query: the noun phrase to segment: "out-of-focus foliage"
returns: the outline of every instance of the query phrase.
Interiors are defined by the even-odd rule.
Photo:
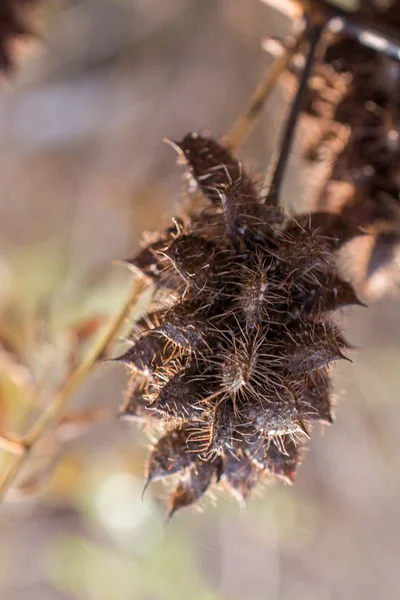
[[[97,284],[79,290],[68,278],[68,270],[62,253],[51,243],[15,253],[9,263],[4,259],[2,265],[4,286],[0,304],[0,395],[1,401],[0,420],[0,434],[18,438],[23,437],[38,418],[46,412],[54,397],[71,375],[92,351],[110,321],[127,295],[129,280],[126,274],[117,269],[111,271]],[[28,458],[28,465],[16,488],[11,494],[17,498],[37,491],[55,465],[59,442],[79,434],[92,424],[112,416],[112,412],[94,403],[92,407],[73,411],[61,416],[55,430],[45,431],[43,438]],[[1,474],[12,459],[6,446],[1,458]]]

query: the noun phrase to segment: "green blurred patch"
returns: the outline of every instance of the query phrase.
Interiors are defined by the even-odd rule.
[[[191,542],[183,532],[174,531],[174,537],[166,536],[165,541],[152,551],[151,555],[138,560],[137,556],[130,554],[117,554],[113,548],[97,545],[90,541],[68,534],[54,540],[49,546],[45,565],[48,577],[52,584],[64,592],[71,594],[78,600],[108,600],[112,599],[125,600],[174,600],[187,597],[193,600],[217,600],[220,596],[215,590],[211,590],[199,571]]]

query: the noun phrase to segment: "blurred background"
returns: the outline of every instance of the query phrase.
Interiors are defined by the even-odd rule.
[[[44,0],[35,20],[44,41],[28,49],[24,62],[0,90],[0,344],[0,423],[2,430],[23,433],[49,402],[71,365],[70,347],[79,340],[82,356],[125,299],[132,275],[111,261],[132,255],[138,248],[142,231],[160,228],[179,209],[182,174],[163,138],[179,139],[190,130],[221,136],[238,116],[271,60],[260,45],[265,35],[282,35],[289,25],[284,17],[257,0]],[[97,368],[70,401],[73,409],[83,408],[100,421],[81,436],[70,438],[64,430],[62,446],[50,438],[36,448],[31,469],[21,475],[19,491],[12,489],[0,512],[0,600],[219,600],[367,600],[400,598],[398,563],[400,552],[400,454],[398,444],[400,369],[400,306],[397,298],[385,298],[339,316],[349,340],[358,349],[350,354],[354,363],[339,364],[334,371],[338,419],[333,427],[314,432],[307,458],[298,473],[295,487],[273,486],[251,499],[245,511],[224,495],[202,502],[202,511],[189,508],[164,525],[165,506],[162,489],[148,490],[142,502],[143,470],[147,441],[136,425],[113,420],[122,402],[127,377],[122,366],[108,363]],[[241,156],[256,177],[266,171],[287,104],[286,94],[278,88]],[[285,204],[298,208],[307,202],[307,184],[295,151],[285,186]],[[0,468],[11,458],[3,453]]]

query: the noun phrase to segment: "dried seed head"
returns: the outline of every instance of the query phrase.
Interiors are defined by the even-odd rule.
[[[347,263],[367,294],[377,295],[398,289],[399,279],[398,259],[400,247],[400,208],[399,204],[400,184],[400,108],[397,100],[400,92],[400,61],[366,47],[344,33],[331,34],[326,39],[325,55],[320,56],[310,80],[307,106],[303,117],[304,133],[303,155],[310,168],[310,179],[319,181],[312,205],[314,210],[326,210],[337,213],[347,224],[362,227],[374,237],[374,243],[360,244],[349,250]],[[360,3],[360,15],[364,26],[379,26],[392,32],[399,28],[400,2],[396,0],[390,3],[368,2],[368,10]]]
[[[359,231],[348,227],[340,218],[322,214],[286,219],[279,208],[261,202],[248,175],[230,153],[213,140],[190,133],[177,146],[193,180],[211,203],[206,209],[185,219],[185,225],[158,237],[163,242],[154,251],[154,240],[131,262],[146,275],[153,274],[155,307],[160,295],[170,294],[169,308],[150,312],[145,328],[133,347],[121,359],[147,380],[139,394],[134,390],[126,407],[126,417],[147,414],[161,434],[149,457],[147,468],[147,483],[157,479],[176,480],[176,486],[171,493],[169,514],[200,499],[213,482],[224,486],[243,502],[259,482],[280,479],[291,483],[301,456],[300,448],[316,421],[332,423],[328,365],[343,357],[344,341],[329,319],[329,312],[337,307],[358,302],[351,286],[341,279],[333,264],[332,252]],[[168,273],[172,269],[176,280],[172,290]]]

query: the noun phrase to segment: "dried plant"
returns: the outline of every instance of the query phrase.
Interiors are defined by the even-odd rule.
[[[388,214],[381,200],[381,190],[388,192],[393,184],[392,161],[383,160],[380,150],[388,144],[395,155],[398,150],[385,117],[392,118],[393,87],[387,90],[387,101],[369,97],[377,72],[370,64],[379,59],[375,51],[362,49],[349,56],[349,39],[326,35],[326,25],[341,15],[318,1],[306,3],[306,25],[285,47],[252,99],[247,110],[221,142],[191,132],[180,142],[171,142],[185,168],[189,197],[188,208],[163,231],[147,235],[140,253],[127,263],[136,276],[135,290],[91,354],[72,371],[39,420],[22,438],[3,435],[2,446],[17,456],[0,481],[1,494],[9,488],[33,448],[49,429],[64,424],[91,421],[91,415],[64,415],[68,399],[96,363],[110,354],[110,347],[140,294],[151,289],[151,302],[146,315],[132,325],[131,346],[118,360],[127,365],[131,378],[120,419],[143,423],[154,441],[147,463],[147,485],[160,479],[173,487],[169,494],[169,514],[197,502],[214,484],[227,489],[242,502],[257,485],[279,479],[290,483],[303,456],[305,444],[315,422],[330,424],[334,418],[329,365],[345,357],[347,345],[331,314],[337,309],[353,304],[361,304],[353,288],[336,266],[336,254],[342,247]],[[321,205],[315,212],[286,216],[280,205],[280,190],[296,127],[306,103],[323,133],[307,149],[310,162],[319,157],[325,138],[337,140],[336,125],[350,127],[350,142],[342,145],[329,165],[331,179],[343,181],[351,171],[358,201],[335,213]],[[246,139],[273,85],[288,66],[296,68],[295,57],[307,47],[304,67],[283,133],[268,193],[260,191],[235,155],[237,147]],[[367,178],[369,194],[359,195],[354,169],[363,169],[365,156],[373,156],[374,177]],[[317,56],[316,72],[311,74]],[[389,17],[382,12],[382,23]],[[92,329],[88,323],[81,330]]]
[[[189,134],[179,143],[172,142],[187,170],[190,189],[201,193],[206,201],[205,207],[180,216],[163,234],[155,234],[129,265],[148,279],[154,290],[153,301],[148,314],[135,327],[132,347],[119,360],[128,365],[133,375],[121,417],[150,423],[161,435],[151,451],[147,466],[147,484],[158,479],[176,481],[170,496],[169,514],[198,500],[213,482],[226,486],[238,499],[245,500],[257,484],[278,478],[291,481],[302,455],[302,447],[315,421],[332,423],[329,372],[329,364],[343,357],[346,343],[329,316],[338,307],[360,303],[351,285],[342,279],[334,264],[334,254],[342,245],[361,233],[359,226],[327,213],[302,214],[288,218],[279,206],[279,192],[298,116],[322,27],[317,25],[310,32],[310,47],[303,75],[284,132],[278,160],[268,194],[261,197],[249,176],[227,147],[197,134]],[[242,128],[240,120],[226,137],[228,144]]]
[[[399,181],[400,149],[399,141],[400,129],[398,94],[400,90],[399,38],[396,33],[400,26],[400,3],[396,1],[382,7],[372,2],[362,2],[352,22],[359,24],[359,31],[347,31],[345,26],[340,32],[331,31],[326,36],[309,82],[309,93],[302,119],[304,132],[303,155],[314,183],[314,199],[312,203],[314,210],[325,210],[339,214],[347,221],[364,227],[371,235],[360,255],[360,247],[356,246],[350,257],[350,270],[368,295],[380,295],[400,285],[398,263],[400,232]],[[324,18],[330,15],[326,2],[314,2],[312,9],[328,10]],[[298,56],[291,61],[292,72],[298,73]],[[368,42],[368,30],[372,27],[370,38],[373,47],[360,40],[361,34]],[[387,50],[378,53],[374,43]]]
[[[257,91],[245,115],[224,139],[224,145],[192,133],[174,145],[187,168],[192,188],[200,190],[209,203],[202,211],[182,215],[161,235],[156,235],[130,263],[154,284],[154,299],[149,313],[135,329],[132,348],[119,359],[128,365],[133,375],[122,417],[150,423],[159,434],[147,461],[147,484],[159,479],[173,482],[168,515],[199,500],[213,482],[223,486],[243,501],[257,484],[277,479],[292,480],[314,421],[332,422],[328,365],[343,356],[346,344],[329,316],[338,307],[360,303],[352,287],[338,272],[332,255],[346,242],[390,214],[381,197],[381,187],[393,192],[393,156],[397,151],[397,136],[393,130],[398,64],[343,36],[326,36],[322,44],[327,48],[311,76],[312,62],[323,27],[339,13],[318,1],[304,4],[310,27],[296,38],[274,64],[271,75]],[[318,160],[325,139],[337,149],[329,179],[344,181],[350,171],[353,182],[362,168],[369,177],[368,183],[355,188],[359,195],[334,215],[320,202],[318,212],[286,218],[279,206],[279,190],[297,119],[302,109],[316,115],[322,134],[308,149],[308,160]],[[278,163],[266,198],[259,195],[243,167],[227,149],[245,138],[254,114],[259,111],[272,83],[304,43],[311,47],[285,130]],[[399,11],[397,4],[386,11],[378,11],[369,3],[360,8],[360,15],[384,23]],[[390,68],[393,85],[383,92],[374,81],[383,75],[376,67],[381,59]],[[340,143],[341,125],[351,129],[344,143]]]
[[[177,482],[170,499],[170,513],[199,499],[213,480],[222,484],[243,501],[259,482],[280,478],[291,482],[302,455],[302,445],[314,422],[332,423],[328,364],[344,357],[345,342],[330,318],[330,313],[339,307],[359,302],[351,286],[340,277],[334,264],[333,253],[361,231],[349,227],[341,219],[322,213],[286,218],[272,196],[261,198],[242,166],[227,149],[211,139],[190,133],[179,143],[173,143],[192,181],[208,199],[209,205],[197,214],[182,215],[163,234],[154,238],[130,264],[153,282],[154,295],[149,314],[135,326],[134,345],[119,359],[129,366],[133,376],[122,415],[129,419],[151,421],[162,434],[152,449],[147,466],[147,483],[172,476]]]

